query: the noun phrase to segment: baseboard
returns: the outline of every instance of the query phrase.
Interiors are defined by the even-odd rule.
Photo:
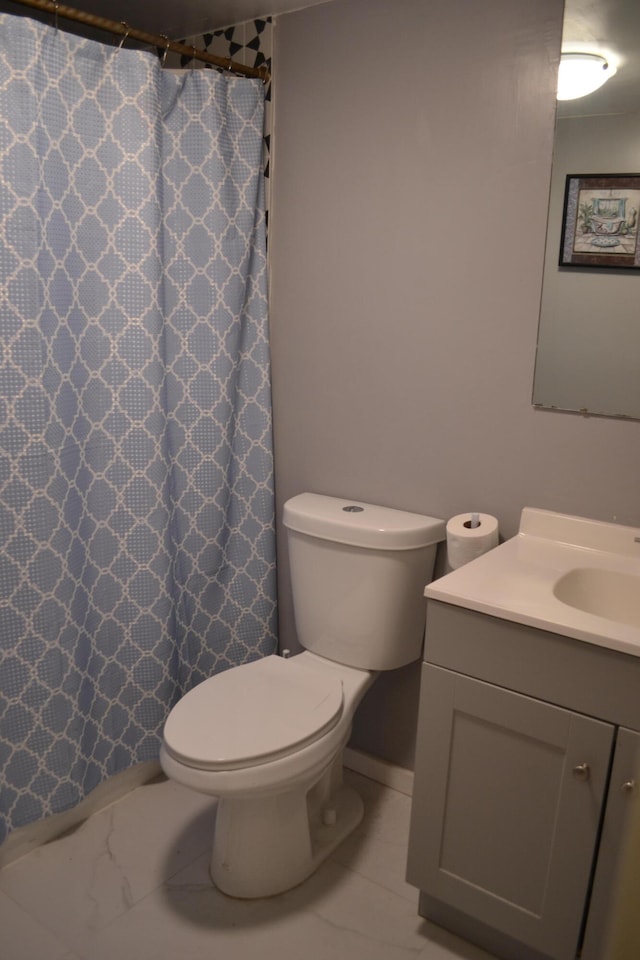
[[[158,763],[148,761],[114,776],[95,789],[87,799],[71,810],[17,829],[9,835],[0,848],[0,869],[28,854],[35,848],[51,841],[77,826],[90,816],[120,799],[127,793],[142,785],[160,774],[161,769]],[[344,765],[350,769],[401,793],[412,796],[414,775],[412,771],[393,764],[373,755],[347,747],[344,751]]]
[[[36,848],[53,840],[76,827],[90,816],[115,802],[131,791],[155,778],[162,772],[159,762],[149,761],[137,765],[113,776],[95,788],[85,800],[69,811],[51,816],[23,827],[18,828],[10,834],[0,848],[0,869],[28,854]]]
[[[408,796],[412,796],[414,775],[413,771],[398,766],[368,753],[347,747],[344,751],[343,761],[345,766],[352,770]]]

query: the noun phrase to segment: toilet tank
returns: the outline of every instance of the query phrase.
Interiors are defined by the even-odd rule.
[[[285,503],[283,517],[288,536],[295,620],[299,643],[309,651],[342,664],[369,670],[390,670],[407,664],[421,657],[425,622],[424,586],[432,579],[437,543],[445,539],[445,522],[439,519],[359,502],[303,492]]]

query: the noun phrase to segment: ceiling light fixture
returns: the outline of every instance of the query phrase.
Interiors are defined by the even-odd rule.
[[[558,79],[557,100],[571,100],[585,96],[595,91],[616,73],[616,66],[600,54],[576,52],[563,52],[561,56]]]

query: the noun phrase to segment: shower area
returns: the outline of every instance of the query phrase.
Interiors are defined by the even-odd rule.
[[[263,135],[266,86],[262,80],[211,69],[167,69],[161,51],[144,51],[84,38],[26,16],[0,16],[0,844],[16,829],[72,809],[115,774],[157,758],[163,724],[172,705],[193,686],[214,673],[271,653],[276,647],[275,543],[267,304]]]

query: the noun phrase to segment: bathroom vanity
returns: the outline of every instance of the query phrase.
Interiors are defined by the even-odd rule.
[[[420,914],[509,960],[603,960],[627,818],[639,795],[640,751],[640,546],[635,529],[525,509],[518,536],[427,588],[427,625],[422,680],[408,871],[408,880],[420,889]]]

